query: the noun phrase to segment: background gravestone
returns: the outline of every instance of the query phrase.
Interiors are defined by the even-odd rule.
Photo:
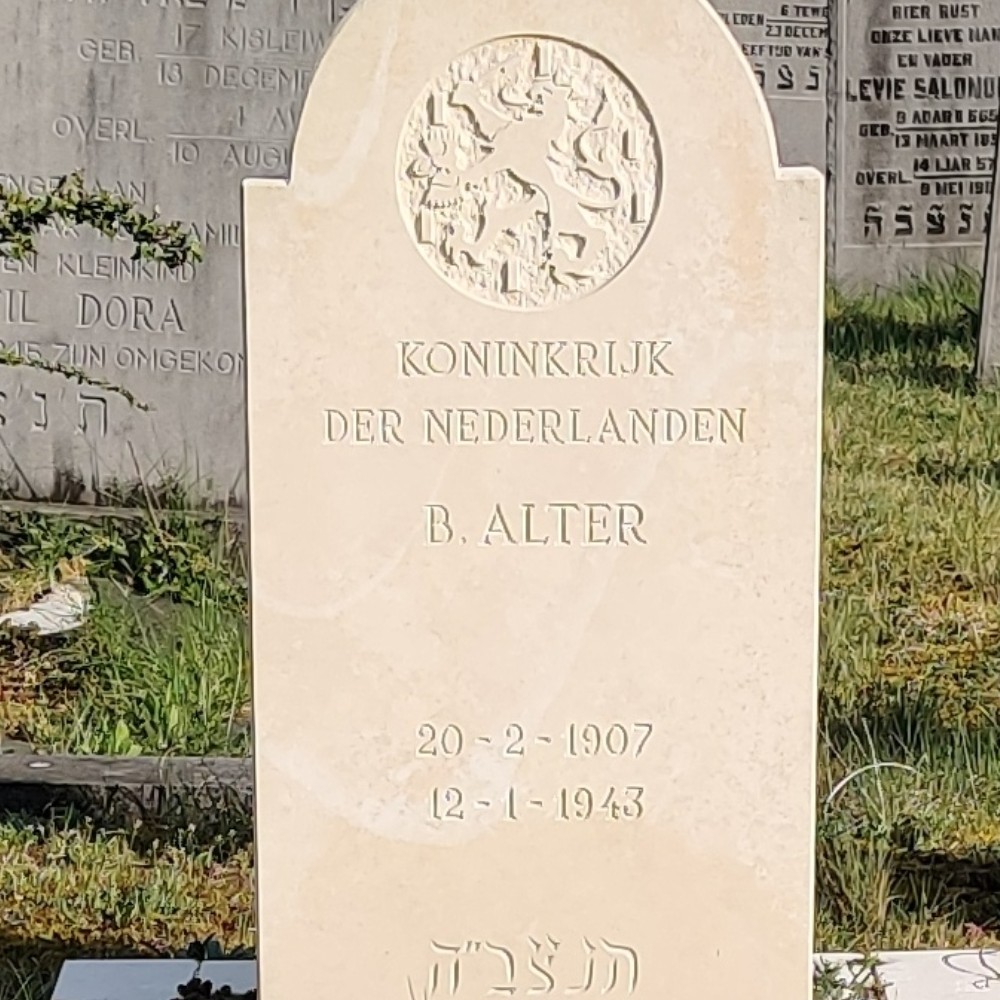
[[[761,86],[774,119],[780,162],[785,165],[809,165],[825,172],[827,157],[827,71],[829,60],[829,6],[821,2],[792,3],[781,0],[716,0],[715,6],[739,43]]]
[[[834,128],[831,156],[831,271],[845,285],[895,284],[910,274],[954,262],[981,266],[993,172],[1000,63],[1000,8],[984,2],[903,3],[892,0],[844,0],[836,5],[833,49],[836,61],[832,88]]]
[[[241,286],[241,179],[247,176],[287,176],[291,137],[316,64],[348,3],[341,0],[4,0],[0,56],[0,180],[31,192],[42,191],[79,166],[88,177],[194,226],[207,252],[196,274],[130,261],[131,247],[87,235],[46,235],[36,262],[0,261],[0,344],[31,357],[82,367],[94,377],[124,386],[154,408],[149,414],[132,409],[118,396],[22,369],[0,368],[0,467],[6,487],[21,495],[87,495],[117,477],[154,479],[177,470],[221,498],[245,495],[245,380]]]
[[[291,183],[248,180],[245,191],[259,962],[263,998],[327,995],[472,1000],[496,996],[804,1000],[811,995],[820,394],[823,293],[822,177],[811,169],[780,170],[754,76],[712,9],[698,0],[552,0],[364,0],[334,39],[309,94],[296,142]]]
[[[172,273],[157,265],[130,262],[130,244],[114,246],[89,234],[44,237],[37,261],[21,264],[0,260],[0,344],[29,357],[80,367],[94,377],[125,387],[154,408],[149,414],[132,408],[119,396],[39,374],[0,367],[0,486],[19,495],[87,500],[116,479],[158,479],[177,470],[209,495],[241,501],[245,493],[245,413],[240,258],[241,231],[239,182],[246,176],[287,176],[290,143],[315,66],[349,0],[3,0],[4,31],[0,39],[0,180],[27,191],[42,191],[77,166],[99,182],[194,226],[207,247],[207,260],[197,269]],[[719,4],[761,76],[776,116],[783,162],[822,164],[822,108],[818,101],[818,7],[795,7],[790,17],[772,0],[763,5],[767,15],[738,10]]]
[[[996,179],[1000,164],[995,161],[986,247],[979,315],[976,373],[979,380],[985,383],[996,383],[1000,378],[1000,208],[997,204],[998,191]]]

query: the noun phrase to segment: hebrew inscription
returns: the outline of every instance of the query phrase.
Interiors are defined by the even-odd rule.
[[[660,187],[661,159],[654,125],[641,99],[623,77],[603,59],[570,43],[549,38],[521,37],[495,40],[461,56],[419,96],[403,131],[398,152],[398,195],[403,216],[424,259],[459,290],[495,305],[526,309],[546,307],[594,291],[614,277],[637,252],[655,212]]]
[[[431,941],[432,961],[424,978],[407,977],[405,1000],[435,1000],[446,997],[473,1000],[494,996],[538,996],[567,997],[593,995],[621,997],[634,995],[639,983],[639,953],[634,947],[600,937],[565,943],[548,934],[526,937],[522,944],[500,943],[483,940],[468,940],[457,942]],[[482,978],[486,971],[493,978]]]

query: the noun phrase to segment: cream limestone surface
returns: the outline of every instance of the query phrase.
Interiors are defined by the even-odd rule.
[[[364,0],[332,42],[305,105],[289,183],[248,181],[245,192],[260,989],[263,1000],[313,995],[406,1000],[540,996],[789,1000],[810,997],[823,245],[822,180],[813,170],[778,170],[773,131],[751,71],[712,9],[700,0],[503,0]]]

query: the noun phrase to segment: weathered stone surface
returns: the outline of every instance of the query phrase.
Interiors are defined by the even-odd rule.
[[[31,357],[82,367],[92,376],[125,387],[154,409],[148,414],[131,408],[120,396],[38,373],[0,368],[0,471],[7,486],[22,495],[90,493],[118,477],[155,479],[175,470],[221,497],[245,494],[245,378],[242,317],[240,180],[247,176],[287,176],[290,140],[317,60],[347,5],[339,0],[4,0],[0,55],[0,179],[28,191],[40,191],[74,168],[173,217],[195,225],[208,254],[195,275],[129,261],[131,246],[88,235],[46,235],[37,261],[22,265],[0,260],[0,343]]]
[[[774,120],[780,160],[783,165],[809,165],[825,172],[827,157],[827,69],[829,62],[829,5],[822,2],[789,3],[782,0],[715,0],[714,5],[739,43],[761,86]]]
[[[332,981],[345,996],[484,999],[492,995],[695,997],[711,1000],[808,998],[811,974],[823,183],[813,169],[780,170],[753,76],[709,6],[701,2],[366,0],[345,23],[319,69],[303,113],[290,182],[248,181],[245,192],[260,980],[262,997],[323,995]]]
[[[834,35],[835,68],[832,176],[833,275],[845,285],[895,284],[909,275],[953,263],[981,265],[992,179],[998,104],[997,80],[1000,69],[1000,11],[982,2],[899,3],[892,0],[846,0],[838,4]]]
[[[997,169],[1000,165],[994,161],[993,186],[990,202],[990,208],[980,304],[976,373],[979,380],[984,383],[993,383],[1000,379],[1000,211],[997,204],[998,190],[996,182]]]

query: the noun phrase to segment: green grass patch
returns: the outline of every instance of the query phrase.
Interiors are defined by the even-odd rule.
[[[127,832],[109,833],[96,828],[85,819],[73,814],[40,824],[9,817],[0,823],[0,897],[4,904],[0,919],[0,1000],[43,1000],[49,995],[62,962],[69,957],[173,957],[184,954],[191,942],[214,936],[229,953],[253,945],[252,849],[230,835],[217,835],[204,844],[187,828],[164,840],[150,839],[140,824]]]
[[[826,950],[968,946],[1000,935],[1000,771],[1000,392],[977,388],[972,377],[979,280],[966,271],[860,300],[830,295],[825,388],[821,656],[817,947]],[[826,804],[832,790],[852,773],[854,777]]]
[[[93,606],[83,629],[41,639],[0,630],[0,727],[8,734],[47,751],[88,754],[219,755],[246,753],[249,692],[246,571],[239,539],[222,514],[207,518],[190,516],[179,491],[159,496],[154,506],[145,495],[146,515],[135,519],[105,518],[92,521],[24,513],[0,513],[0,550],[4,559],[0,581],[0,601],[8,606],[39,590],[67,560],[84,567],[93,595]]]

